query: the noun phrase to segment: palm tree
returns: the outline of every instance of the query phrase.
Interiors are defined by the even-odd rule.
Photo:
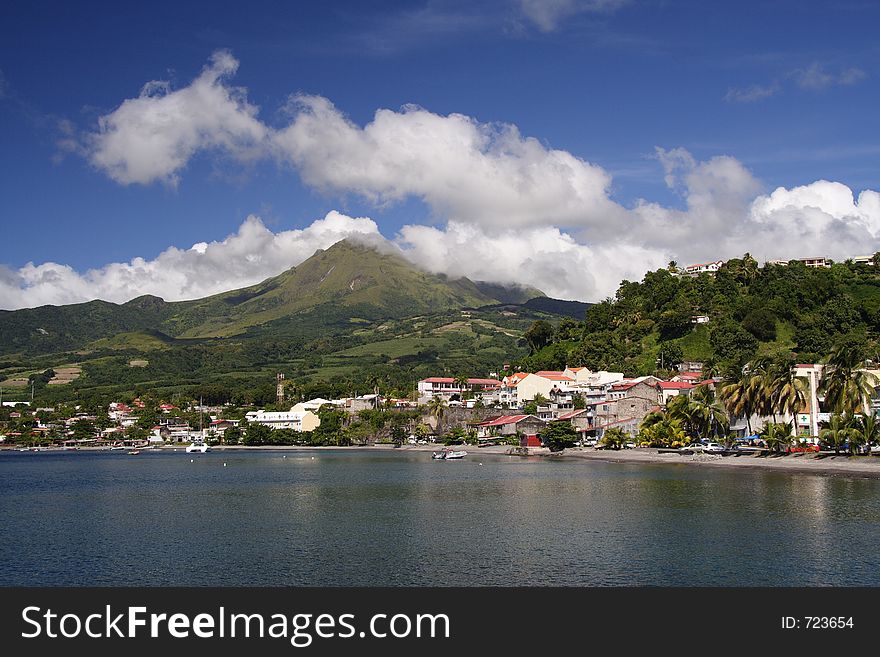
[[[859,417],[853,417],[850,423],[850,434],[849,438],[850,452],[856,455],[858,447],[864,446],[870,449],[870,446],[880,438],[880,425],[874,415],[862,413]]]
[[[792,440],[791,431],[791,427],[789,423],[785,423],[767,422],[761,433],[761,437],[772,451],[777,451],[781,452],[791,444]]]
[[[880,442],[880,426],[875,415],[862,413],[858,420],[857,428],[861,435],[864,445],[869,447]]]
[[[715,391],[708,385],[700,385],[690,394],[690,404],[693,414],[699,421],[702,435],[713,435],[718,439],[722,435],[726,438],[729,433],[729,418],[724,407],[716,398]]]
[[[755,359],[747,364],[745,368],[754,403],[754,411],[758,414],[765,417],[772,417],[775,424],[776,420],[776,409],[773,396],[773,381],[777,367],[770,358],[764,356]]]
[[[874,387],[878,385],[878,379],[874,374],[863,369],[864,363],[860,346],[852,343],[844,343],[835,346],[829,356],[820,386],[825,394],[825,402],[833,413],[853,415],[863,411],[869,407],[869,400],[873,397]]]
[[[720,399],[732,417],[745,417],[750,435],[752,435],[751,416],[757,411],[758,399],[754,378],[745,368],[736,379],[729,380],[722,385],[719,391]]]
[[[446,402],[444,398],[440,396],[432,396],[426,405],[430,415],[434,416],[436,421],[436,428],[435,430],[438,435],[442,435],[441,428],[441,424],[446,408]]]
[[[692,406],[687,395],[678,395],[669,400],[666,409],[666,415],[667,419],[678,423],[684,430],[687,435],[694,438],[699,438],[701,427],[702,429],[702,419],[696,408]]]
[[[768,372],[768,386],[773,407],[783,415],[788,414],[792,415],[792,430],[796,432],[796,421],[797,413],[801,411],[806,404],[807,396],[807,384],[806,379],[795,375],[796,371],[788,358],[774,364]]]
[[[847,418],[839,414],[834,414],[831,418],[828,427],[820,431],[820,438],[823,443],[834,445],[836,455],[840,453],[840,448],[852,437],[853,431],[851,424],[851,418]]]
[[[661,413],[651,416],[650,424],[648,418],[640,425],[639,440],[653,447],[672,447],[685,444],[687,440],[687,436],[679,421],[674,419],[670,419]]]
[[[605,432],[600,442],[607,447],[618,450],[622,448],[630,438],[629,434],[628,434],[618,427],[614,427],[605,431]]]
[[[375,396],[374,398],[373,405],[376,410],[379,406],[379,401],[380,385],[382,382],[382,378],[376,374],[371,374],[367,379],[367,384],[370,388]]]

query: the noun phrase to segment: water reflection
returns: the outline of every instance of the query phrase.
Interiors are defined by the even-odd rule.
[[[0,584],[7,585],[484,585],[631,585],[718,586],[877,585],[880,581],[875,537],[880,516],[880,481],[796,474],[572,461],[551,462],[482,455],[476,460],[432,462],[426,453],[306,452],[209,453],[192,460],[183,454],[155,454],[135,459],[105,454],[0,454]]]

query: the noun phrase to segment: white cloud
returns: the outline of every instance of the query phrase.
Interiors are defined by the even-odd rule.
[[[755,85],[745,88],[730,88],[723,99],[729,102],[738,102],[749,103],[759,101],[777,94],[780,90],[779,84],[774,84],[768,86],[760,85]]]
[[[444,228],[412,225],[403,227],[398,243],[409,259],[432,272],[440,272],[453,276],[502,283],[516,283],[537,287],[552,297],[565,299],[598,300],[613,293],[623,279],[639,280],[647,270],[663,266],[669,261],[669,254],[661,250],[625,242],[590,246],[579,243],[571,236],[552,226],[488,232],[479,226],[451,222]]]
[[[629,0],[519,0],[521,10],[524,16],[533,23],[541,32],[551,32],[558,28],[563,21],[580,13],[593,12],[603,12],[612,11],[627,3]]]
[[[758,253],[768,259],[775,258],[785,259],[821,255],[843,260],[851,256],[871,254],[877,251],[880,238],[880,194],[871,190],[862,191],[856,201],[851,189],[840,183],[821,180],[808,185],[788,189],[781,187],[766,195],[758,197],[751,206],[749,215],[750,223],[761,238],[755,241],[752,253]]]
[[[411,105],[400,111],[378,110],[372,122],[361,128],[351,122],[324,97],[297,97],[293,122],[274,139],[281,154],[295,165],[306,184],[330,190],[356,193],[380,204],[415,196],[425,200],[439,217],[497,227],[540,225],[585,226],[603,221],[624,211],[608,198],[609,173],[562,150],[550,149],[535,139],[521,136],[516,126],[481,123],[460,114],[441,116]]]
[[[796,69],[792,74],[798,86],[804,90],[815,91],[820,91],[833,86],[847,86],[855,84],[867,77],[866,71],[856,68],[850,68],[838,73],[829,72],[825,67],[816,61],[803,69]]]
[[[647,202],[640,203],[634,210],[644,221],[643,231],[656,247],[676,254],[676,260],[691,262],[740,256],[747,251],[760,260],[785,259],[822,255],[839,260],[880,250],[880,194],[871,190],[863,190],[856,201],[851,189],[841,183],[821,181],[789,189],[781,187],[766,195],[760,193],[760,184],[742,164],[730,157],[717,157],[705,162],[696,162],[687,150],[675,149],[671,151],[658,150],[658,155],[667,173],[667,182],[673,189],[679,189],[686,202],[686,210],[675,210]]]
[[[221,241],[197,243],[187,250],[169,247],[153,260],[136,258],[127,263],[114,263],[80,274],[68,266],[50,262],[37,265],[29,263],[17,270],[4,269],[0,274],[0,308],[12,309],[50,304],[57,305],[100,299],[120,303],[144,294],[156,295],[170,301],[199,298],[257,283],[300,263],[320,248],[326,248],[346,237],[382,239],[375,222],[366,218],[354,218],[332,211],[306,228],[275,233],[267,229],[258,217],[249,216],[234,234]]]
[[[117,109],[99,119],[98,131],[90,135],[85,146],[91,162],[117,182],[124,184],[138,183],[145,184],[162,181],[175,186],[180,172],[199,150],[216,149],[237,158],[248,158],[260,154],[268,129],[256,118],[257,108],[247,102],[244,91],[225,85],[225,80],[237,70],[238,62],[228,51],[217,51],[198,77],[188,87],[172,92],[167,82],[153,81],[145,84],[138,98],[125,100]]]
[[[850,85],[855,84],[866,78],[867,74],[864,70],[856,68],[851,68],[844,71],[839,75],[838,80],[839,84],[844,85]]]
[[[227,79],[239,65],[227,52],[218,52],[193,84],[174,92],[163,83],[149,83],[139,98],[128,100],[104,119],[90,141],[92,161],[120,183],[175,182],[189,160],[202,149],[218,150],[236,158],[271,157],[294,167],[307,185],[333,192],[359,195],[380,206],[416,197],[427,203],[441,227],[406,225],[394,241],[412,260],[430,270],[476,279],[534,285],[555,296],[593,301],[613,293],[622,278],[634,279],[672,259],[683,263],[738,256],[747,251],[764,260],[824,254],[838,259],[880,250],[880,195],[867,189],[855,199],[848,186],[823,181],[764,194],[763,186],[741,162],[727,155],[700,161],[685,149],[656,150],[668,186],[682,196],[683,208],[670,208],[644,199],[628,210],[610,199],[611,176],[599,166],[520,134],[515,125],[482,123],[461,113],[442,116],[412,105],[396,111],[381,108],[363,128],[350,121],[327,98],[300,95],[292,100],[288,124],[276,130],[260,122],[242,90],[228,87]],[[352,232],[383,243],[375,222],[332,213],[305,229],[272,233],[255,217],[244,222],[237,233],[220,242],[200,243],[185,251],[171,247],[151,262],[138,258],[81,274],[51,262],[0,273],[0,308],[100,298],[120,302],[148,292],[170,300],[194,298],[254,283],[280,272]],[[859,78],[857,73],[845,72],[834,79]]]

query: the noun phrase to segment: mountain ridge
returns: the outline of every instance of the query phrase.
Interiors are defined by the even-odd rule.
[[[545,294],[535,288],[472,281],[466,278],[453,278],[424,271],[397,253],[381,251],[374,246],[346,239],[320,250],[298,265],[253,285],[223,292],[199,299],[169,302],[155,295],[145,294],[120,304],[99,300],[59,306],[47,306],[0,312],[0,353],[48,353],[80,349],[92,342],[110,338],[120,333],[157,331],[174,339],[189,340],[244,336],[268,326],[296,323],[297,318],[307,317],[311,325],[346,323],[357,318],[374,321],[518,301],[522,303]]]

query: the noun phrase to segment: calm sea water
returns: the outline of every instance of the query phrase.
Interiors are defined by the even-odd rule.
[[[430,461],[430,453],[357,451],[235,452],[192,455],[177,453],[0,453],[0,585],[377,586],[516,586],[617,586],[640,585],[703,586],[880,586],[880,480],[727,470],[670,465],[639,465],[575,461],[548,461],[476,454],[456,462]]]

